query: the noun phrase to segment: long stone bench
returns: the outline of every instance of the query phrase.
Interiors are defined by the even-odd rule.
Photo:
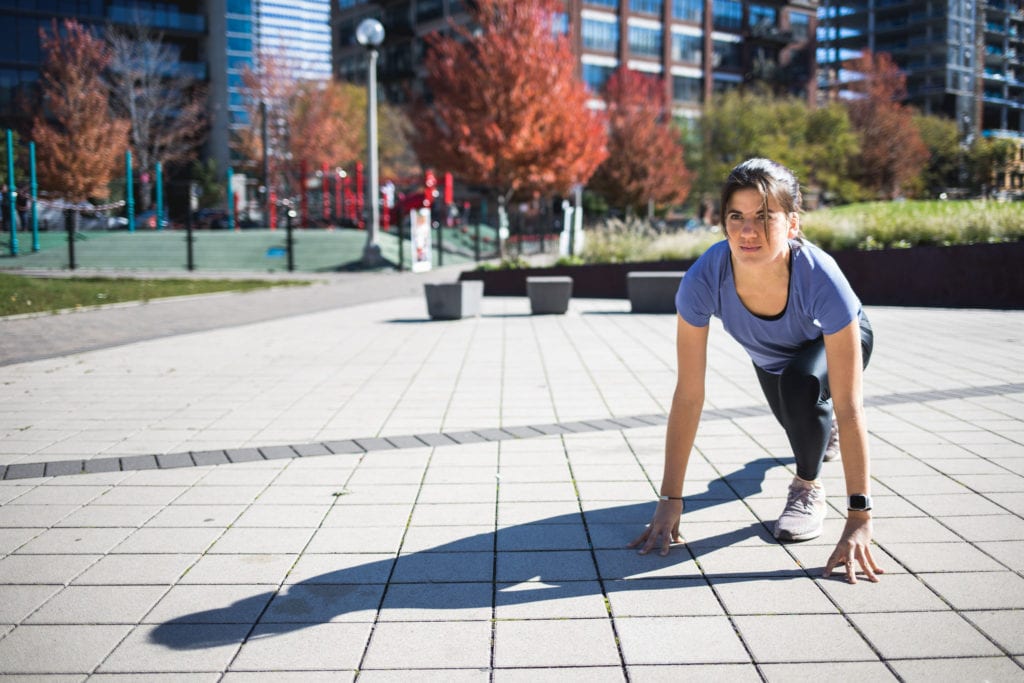
[[[627,291],[632,313],[675,313],[675,296],[685,271],[632,271],[627,273]]]

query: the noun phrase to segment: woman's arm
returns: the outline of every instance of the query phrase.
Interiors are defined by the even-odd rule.
[[[677,315],[677,384],[674,392],[667,426],[663,475],[660,494],[681,499],[686,469],[696,434],[704,401],[707,346],[709,326],[695,327]],[[645,531],[630,543],[629,547],[643,546],[639,552],[645,555],[661,541],[660,555],[667,555],[671,541],[679,541],[679,523],[683,505],[680,499],[659,501],[653,519]]]
[[[834,334],[824,336],[830,390],[838,425],[847,496],[854,494],[870,494],[870,470],[866,424],[864,416],[862,383],[863,369],[859,320],[855,320]],[[870,581],[878,581],[876,574],[883,572],[875,563],[870,550],[872,531],[871,512],[847,511],[847,522],[840,540],[825,566],[824,575],[829,576],[833,568],[844,564],[848,581],[856,583],[856,567],[858,563]]]

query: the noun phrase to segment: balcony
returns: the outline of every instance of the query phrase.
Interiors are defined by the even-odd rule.
[[[188,32],[202,33],[206,31],[206,24],[205,17],[201,15],[182,13],[176,11],[148,10],[134,7],[112,6],[108,9],[108,19],[114,23],[133,25],[141,24],[147,27],[169,30],[176,30]]]

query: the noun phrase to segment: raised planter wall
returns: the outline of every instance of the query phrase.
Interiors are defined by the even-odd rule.
[[[868,305],[1016,309],[1024,309],[1024,241],[1011,243],[862,251],[839,251],[832,254],[864,303]],[[526,276],[565,275],[573,277],[573,298],[627,298],[627,274],[631,271],[679,271],[688,269],[694,260],[617,264],[606,264],[492,271],[466,271],[459,276],[463,280],[483,280],[485,296],[526,296]]]

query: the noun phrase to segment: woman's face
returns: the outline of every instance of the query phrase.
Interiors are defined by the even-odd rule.
[[[775,198],[768,196],[766,213],[764,200],[759,190],[748,188],[735,191],[729,199],[724,214],[724,223],[732,256],[735,261],[751,264],[762,264],[788,257],[789,249],[788,240],[797,236],[799,227],[799,216],[796,212],[786,213]]]

